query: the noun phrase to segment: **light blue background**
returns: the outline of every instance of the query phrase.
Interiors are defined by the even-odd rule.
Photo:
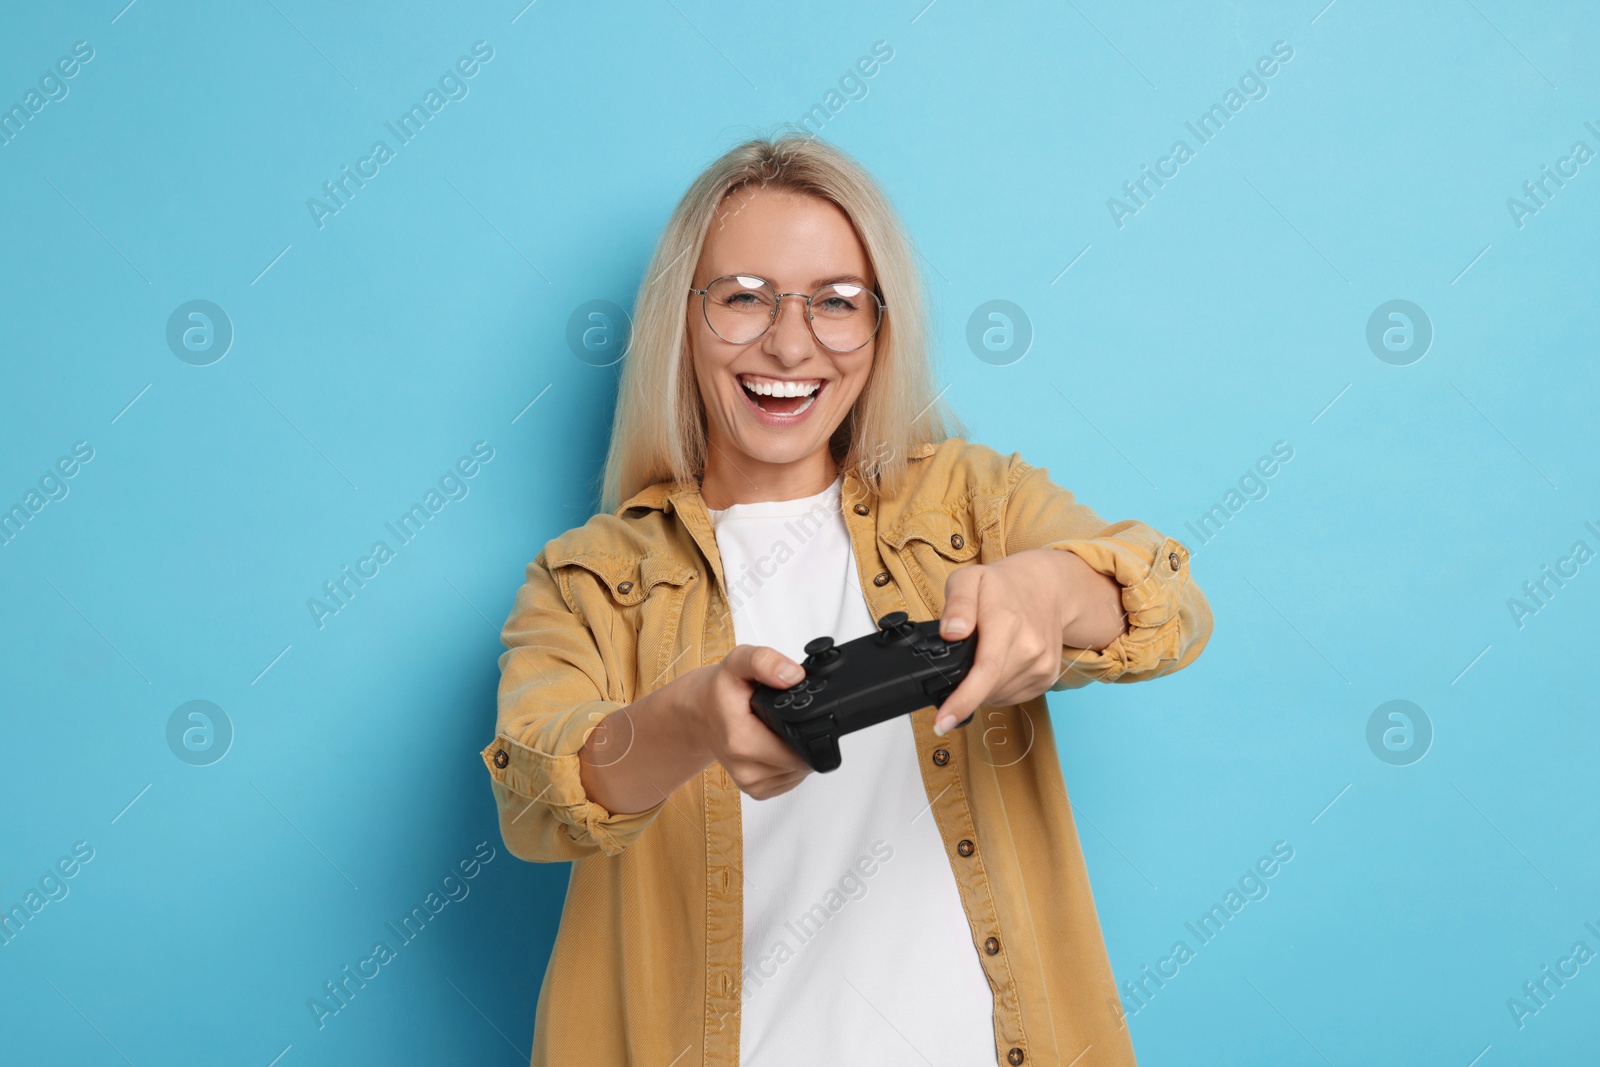
[[[790,10],[691,0],[620,5],[199,3],[98,2],[10,11],[0,42],[0,105],[9,108],[79,39],[96,55],[0,153],[1,504],[9,508],[78,440],[96,455],[0,554],[3,598],[0,907],[11,908],[79,840],[96,855],[0,954],[7,1063],[523,1062],[568,871],[521,863],[502,849],[479,749],[492,737],[498,626],[541,543],[591,515],[617,378],[568,349],[567,317],[590,299],[629,305],[662,223],[697,170],[742,138],[803,117],[879,39],[895,54],[821,130],[882,179],[925,257],[943,380],[976,439],[1041,465],[1109,520],[1136,517],[1187,543],[1217,626],[1204,657],[1177,677],[1052,696],[1061,754],[1117,978],[1137,978],[1276,841],[1296,852],[1256,900],[1128,1020],[1143,1064],[1585,1063],[1600,1039],[1600,962],[1590,963],[1520,1030],[1505,1003],[1600,925],[1600,750],[1592,675],[1600,564],[1590,563],[1519,629],[1506,602],[1600,523],[1595,356],[1600,161],[1592,161],[1519,229],[1505,203],[1600,123],[1593,5],[1489,0],[1259,4],[810,5]],[[479,440],[495,459],[322,630],[305,605]],[[494,59],[321,230],[305,205],[479,39]],[[483,840],[497,850],[470,888],[319,1031],[306,1005]],[[1278,41],[1295,52],[1253,100],[1121,229],[1107,205]],[[237,334],[225,359],[196,368],[167,349],[167,317],[193,298],[224,307]],[[236,730],[225,759],[197,769],[167,748],[168,716],[194,698],[220,704]],[[1419,763],[1393,767],[1367,747],[1367,718],[1392,698],[1422,706],[1437,735]],[[1394,367],[1366,346],[1367,317],[1391,298],[1419,303],[1436,333],[1421,361]],[[967,349],[967,317],[994,298],[1024,308],[1035,335],[1024,358],[998,367]],[[1209,544],[1187,529],[1279,440],[1295,455]]]

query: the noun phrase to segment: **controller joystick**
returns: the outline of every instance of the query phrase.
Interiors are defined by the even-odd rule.
[[[877,620],[880,630],[878,636],[879,641],[884,644],[903,644],[909,642],[917,633],[917,624],[910,622],[907,613],[903,611],[894,611]]]
[[[939,621],[912,622],[905,611],[894,611],[878,619],[879,631],[838,645],[828,636],[818,637],[804,645],[806,678],[784,690],[757,684],[751,700],[752,710],[817,772],[830,772],[840,766],[839,737],[931,705],[940,706],[970,670],[976,654],[977,635],[949,642],[939,636]]]
[[[831,636],[821,636],[810,641],[803,647],[807,657],[815,659],[832,658],[827,655],[835,650],[835,642]]]
[[[809,641],[804,647],[806,658],[802,665],[809,670],[814,670],[820,673],[827,672],[837,665],[841,658],[841,651],[835,646],[834,639],[830,636],[822,636]]]

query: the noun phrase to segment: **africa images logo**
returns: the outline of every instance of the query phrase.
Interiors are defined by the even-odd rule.
[[[430,485],[421,498],[395,520],[385,522],[384,526],[395,542],[392,547],[386,539],[376,539],[368,553],[357,560],[353,569],[349,563],[342,565],[336,577],[323,583],[322,596],[307,597],[306,607],[318,630],[324,630],[327,618],[337,615],[352,602],[358,592],[382,572],[382,568],[397,557],[399,549],[411,543],[450,502],[464,500],[470,492],[470,481],[495,457],[495,450],[488,441],[480,440],[473,445],[470,456],[463,455],[439,477],[436,488]]]
[[[342,165],[339,178],[324,182],[323,189],[326,200],[314,196],[307,199],[306,206],[318,230],[324,229],[327,219],[343,210],[368,181],[381,174],[381,168],[396,158],[398,147],[408,144],[423,131],[430,119],[441,112],[449,102],[465,100],[470,91],[468,83],[495,55],[493,47],[481,40],[472,45],[471,56],[463,55],[437,79],[437,89],[430,87],[420,102],[414,103],[393,122],[386,122],[385,126],[395,138],[395,148],[382,139],[375,141],[367,155],[358,160],[353,171],[349,164]]]
[[[496,851],[488,841],[482,841],[475,846],[472,854],[459,860],[424,897],[422,902],[400,917],[398,926],[393,920],[385,922],[386,934],[373,943],[370,953],[352,966],[345,963],[335,979],[324,982],[322,992],[307,999],[307,1007],[318,1030],[324,1029],[327,1021],[349,1007],[355,997],[384,972],[384,968],[398,958],[399,951],[413,942],[452,903],[461,903],[471,894],[470,882],[496,857]]]

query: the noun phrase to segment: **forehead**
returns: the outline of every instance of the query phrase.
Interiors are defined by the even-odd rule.
[[[701,282],[722,274],[753,273],[784,287],[812,287],[844,274],[853,274],[871,281],[871,264],[865,248],[846,213],[833,202],[807,194],[773,188],[745,187],[727,195],[712,218],[697,271]]]

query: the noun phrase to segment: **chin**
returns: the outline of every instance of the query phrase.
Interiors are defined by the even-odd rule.
[[[747,455],[765,464],[778,465],[799,461],[811,455],[820,447],[827,447],[828,436],[814,441],[809,433],[804,439],[789,437],[774,441],[768,434],[752,435],[755,439],[741,442]]]

